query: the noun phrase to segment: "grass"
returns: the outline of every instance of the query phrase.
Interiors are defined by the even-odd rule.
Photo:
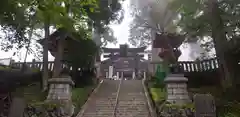
[[[91,94],[92,88],[93,90],[94,85],[90,86],[89,86],[81,88],[73,88],[72,93],[72,100],[75,107],[74,115],[75,115],[79,112],[81,108],[87,100],[90,94]]]
[[[162,105],[160,104],[163,103],[165,101],[166,97],[166,89],[163,88],[157,85],[156,84],[154,81],[150,81],[149,83],[148,81],[148,86],[149,92],[151,95],[151,97],[155,103],[155,104],[159,105],[158,104]]]
[[[43,102],[45,99],[47,95],[47,92],[42,92],[41,87],[40,89],[40,84],[33,84],[33,85],[25,87],[21,87],[17,88],[15,92],[14,91],[13,96],[19,97],[23,97],[26,101],[29,104]]]
[[[150,88],[150,92],[154,101],[157,102],[163,102],[161,101],[165,100],[166,96],[166,90],[161,88]]]
[[[13,94],[13,96],[20,97],[22,97],[26,100],[27,104],[34,105],[40,105],[44,104],[44,100],[45,100],[47,96],[47,92],[42,92],[40,86],[40,84],[37,84],[33,85],[25,87],[21,87],[17,89],[16,90]],[[95,85],[90,85],[92,86],[88,86],[81,88],[73,88],[72,91],[72,100],[73,104],[75,107],[74,115],[78,113],[80,111],[81,107],[86,101],[92,90]]]

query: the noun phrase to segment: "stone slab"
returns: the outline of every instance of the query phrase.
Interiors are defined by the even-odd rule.
[[[216,117],[216,112],[215,101],[213,96],[209,94],[197,94],[194,96],[195,112],[195,117]]]

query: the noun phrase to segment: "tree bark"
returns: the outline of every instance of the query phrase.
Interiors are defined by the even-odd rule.
[[[231,86],[232,85],[232,81],[231,80],[233,76],[231,75],[234,75],[230,72],[232,71],[231,68],[230,64],[229,64],[227,59],[228,59],[226,55],[225,54],[225,49],[224,49],[227,43],[228,43],[226,37],[224,29],[224,25],[222,19],[220,15],[220,9],[219,9],[217,0],[209,0],[208,3],[209,9],[208,7],[209,13],[209,15],[211,19],[209,19],[212,29],[212,36],[216,52],[216,54],[218,58],[220,64],[219,66],[221,71],[219,72],[224,74],[221,75],[222,79],[222,85],[224,89],[225,89]]]
[[[50,28],[50,24],[47,22],[45,22],[44,26],[45,34],[45,38],[43,44],[44,42],[43,49],[43,80],[42,78],[43,82],[43,91],[46,91],[48,86],[48,76],[49,78],[48,69],[48,42],[50,33],[49,26]]]
[[[62,61],[61,63],[62,59],[62,58],[64,50],[64,46],[63,43],[64,45],[63,41],[65,40],[61,39],[57,41],[57,51],[55,55],[54,66],[53,78],[57,78],[61,76],[60,75],[62,68]]]

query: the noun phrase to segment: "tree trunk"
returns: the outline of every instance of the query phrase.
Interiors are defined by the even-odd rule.
[[[63,41],[65,40],[61,39],[57,41],[57,51],[55,55],[54,66],[53,78],[57,78],[61,76],[60,75],[62,68],[62,61],[61,63],[62,59],[62,58],[64,50],[64,46],[63,43],[64,45]]]
[[[49,78],[48,71],[48,43],[50,32],[49,27],[49,23],[45,22],[44,27],[45,32],[45,36],[43,48],[43,80],[42,78],[43,82],[43,91],[46,91],[48,86],[48,76]]]
[[[225,54],[224,47],[225,49],[225,44],[228,43],[226,37],[224,29],[224,25],[222,19],[220,15],[220,9],[218,8],[218,4],[217,0],[209,0],[208,4],[209,8],[209,14],[211,19],[208,20],[210,21],[212,28],[212,36],[216,52],[216,54],[218,58],[220,64],[219,66],[221,71],[219,72],[221,73],[225,73],[221,75],[222,77],[222,85],[224,89],[225,89],[231,86],[232,84],[231,77],[232,79],[231,67],[229,63],[228,62],[227,57]]]

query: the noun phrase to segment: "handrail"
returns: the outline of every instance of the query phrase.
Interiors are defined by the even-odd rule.
[[[119,84],[116,98],[116,104],[115,104],[112,117],[116,117],[116,113],[118,102],[120,90],[122,81],[122,79],[121,79]]]
[[[144,89],[144,93],[147,100],[148,107],[149,113],[150,111],[150,116],[153,117],[157,117],[157,115],[153,108],[153,103],[150,99],[149,93],[145,85],[145,83],[146,79],[144,79],[143,78],[142,83]]]
[[[96,93],[100,87],[101,85],[104,81],[105,80],[101,80],[98,85],[93,91],[90,95],[89,97],[82,107],[82,108],[79,113],[78,113],[76,117],[82,117],[87,107],[89,102],[90,102],[92,97],[93,97],[94,93],[95,95]]]

